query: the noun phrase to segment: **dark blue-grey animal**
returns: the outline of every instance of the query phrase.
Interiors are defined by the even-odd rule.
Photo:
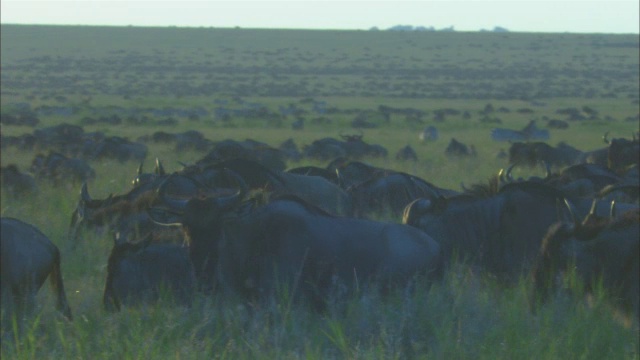
[[[359,219],[336,217],[296,197],[284,196],[271,200],[261,207],[250,201],[242,202],[244,191],[221,197],[194,198],[187,200],[165,198],[168,210],[155,208],[151,215],[158,221],[170,224],[181,224],[189,238],[190,254],[200,281],[213,283],[214,277],[223,289],[249,300],[268,300],[280,290],[287,289],[292,297],[307,299],[313,307],[319,310],[325,309],[328,298],[338,283],[350,291],[376,280],[384,290],[396,286],[405,286],[416,275],[434,276],[440,275],[441,261],[439,245],[423,232],[408,226]]]
[[[306,175],[290,172],[286,172],[269,169],[257,162],[240,158],[218,162],[200,170],[207,173],[207,178],[197,178],[200,184],[214,184],[214,187],[230,188],[235,186],[235,176],[229,176],[230,172],[240,177],[249,188],[269,191],[276,194],[291,194],[299,197],[333,214],[348,215],[352,213],[352,207],[350,197],[341,187],[321,176]],[[186,176],[194,177],[197,175],[184,172]]]
[[[415,151],[410,145],[406,145],[406,146],[399,150],[396,154],[396,160],[408,160],[417,161],[418,159],[417,153]]]
[[[535,124],[535,120],[531,120],[522,130],[516,130],[500,128],[496,128],[492,129],[491,134],[492,139],[496,141],[507,141],[511,142],[516,141],[544,140],[548,140],[550,136],[549,131],[544,129],[538,129]]]
[[[545,163],[551,166],[557,166],[559,167],[586,162],[593,163],[593,161],[580,160],[585,156],[585,153],[571,146],[561,142],[555,147],[543,142],[515,142],[510,145],[508,152],[509,154],[509,163],[532,167],[538,166],[541,163]]]
[[[177,305],[191,306],[193,297],[195,293],[195,277],[192,264],[186,248],[182,246],[173,244],[153,244],[148,240],[136,244],[125,242],[115,244],[108,259],[108,271],[103,298],[104,307],[108,311],[119,311],[122,306],[133,307],[154,303],[166,296],[167,300],[174,301]]]
[[[565,195],[553,187],[537,182],[520,182],[507,184],[498,189],[495,183],[483,193],[478,189],[448,198],[417,199],[406,207],[402,222],[421,229],[441,244],[445,261],[460,259],[467,260],[473,265],[494,274],[507,281],[514,280],[529,269],[531,262],[537,253],[544,235],[549,226],[556,222],[570,217],[568,209],[564,205]]]
[[[442,196],[451,196],[457,193],[451,190],[440,188],[418,177],[404,173],[399,172],[385,173],[379,172],[377,176],[373,176],[366,181],[359,183],[348,188],[346,192],[350,195],[353,205],[355,217],[374,218],[381,216],[399,221],[402,217],[405,207],[414,200],[418,198],[436,198]]]
[[[15,164],[10,164],[6,166],[0,167],[0,176],[2,188],[5,190],[5,194],[12,197],[21,197],[36,193],[38,189],[35,179],[31,175],[21,172]]]
[[[35,298],[38,291],[48,276],[56,298],[56,309],[62,313],[68,320],[72,320],[72,314],[66,298],[60,264],[60,254],[58,248],[52,243],[50,239],[34,226],[14,218],[2,217],[0,221],[0,260],[1,268],[0,273],[2,301],[2,308],[6,320],[14,316],[19,319],[30,313],[35,308]]]
[[[434,141],[438,140],[438,129],[433,126],[429,126],[425,128],[424,128],[422,132],[419,135],[419,140],[423,142]]]
[[[591,292],[596,282],[601,282],[603,288],[608,294],[615,305],[628,315],[634,314],[640,325],[640,210],[635,209],[624,213],[616,217],[601,217],[591,214],[581,223],[574,221],[557,223],[550,227],[543,240],[531,274],[532,288],[530,298],[530,304],[534,310],[549,299],[557,289],[557,279],[566,276],[573,268],[578,280],[586,292]]]

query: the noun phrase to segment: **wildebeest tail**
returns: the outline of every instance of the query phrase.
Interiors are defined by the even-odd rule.
[[[61,312],[68,320],[72,321],[73,319],[71,311],[67,301],[60,266],[60,254],[58,249],[55,249],[54,256],[54,260],[52,270],[50,276],[50,283],[57,297],[57,301],[56,306],[57,310]]]

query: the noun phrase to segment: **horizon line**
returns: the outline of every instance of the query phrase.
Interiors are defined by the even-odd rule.
[[[314,31],[349,31],[372,32],[396,32],[419,33],[473,33],[477,32],[502,34],[513,33],[534,33],[547,34],[608,35],[639,35],[640,31],[638,33],[630,32],[578,32],[566,30],[567,31],[543,31],[521,30],[511,30],[500,26],[496,26],[492,29],[464,30],[457,30],[453,24],[448,28],[437,29],[432,27],[427,28],[423,26],[413,26],[414,29],[402,30],[394,30],[392,28],[379,28],[374,25],[367,29],[355,28],[305,28],[283,27],[246,27],[238,25],[234,26],[192,25],[138,25],[130,24],[126,25],[114,24],[63,24],[49,23],[45,24],[41,23],[0,23],[0,26],[38,26],[81,27],[102,27],[125,28],[142,28],[193,29],[217,29],[240,30],[271,30]],[[501,28],[505,31],[494,31],[495,28]],[[413,25],[395,25],[398,26],[411,26]],[[415,29],[420,27],[426,29]]]

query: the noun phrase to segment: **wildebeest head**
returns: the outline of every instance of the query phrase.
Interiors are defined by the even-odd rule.
[[[132,181],[133,186],[139,186],[153,182],[157,177],[165,175],[165,171],[163,166],[159,159],[156,157],[154,172],[152,173],[143,173],[143,165],[144,161],[140,163],[139,168],[138,166],[136,177]]]
[[[98,223],[96,219],[94,219],[94,213],[103,207],[106,207],[114,203],[114,198],[110,195],[107,199],[101,200],[93,200],[89,194],[87,184],[83,183],[80,194],[80,198],[76,207],[76,208],[72,214],[68,235],[69,240],[74,244],[78,241],[79,233],[81,229],[91,227],[103,225]]]
[[[640,316],[639,299],[640,274],[638,267],[640,256],[640,211],[636,209],[626,212],[618,217],[603,218],[593,215],[593,211],[581,222],[560,222],[552,225],[544,238],[530,276],[532,284],[530,299],[531,310],[536,310],[539,305],[547,301],[568,271],[574,269],[579,282],[585,291],[590,291],[595,282],[601,280],[604,288],[613,296],[614,300],[628,312],[635,312]]]
[[[161,186],[158,190],[160,202],[158,206],[149,209],[149,215],[157,224],[172,226],[181,226],[185,234],[191,260],[194,266],[196,276],[203,290],[211,290],[215,276],[216,263],[218,258],[218,242],[222,234],[222,224],[226,214],[230,213],[243,199],[247,192],[247,186],[239,175],[232,173],[238,185],[238,190],[232,193],[227,189],[212,190],[208,193],[188,198],[178,198],[166,194],[165,188]]]
[[[608,167],[619,174],[623,174],[629,166],[640,165],[640,143],[638,139],[629,140],[622,138],[614,138],[609,141],[608,153],[607,158]]]

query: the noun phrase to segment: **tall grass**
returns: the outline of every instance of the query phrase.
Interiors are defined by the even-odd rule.
[[[384,297],[365,288],[352,297],[332,303],[326,313],[317,313],[291,300],[291,292],[284,290],[272,301],[248,306],[238,299],[198,295],[192,308],[174,307],[168,298],[156,305],[109,314],[103,310],[102,296],[106,275],[106,262],[113,241],[108,236],[85,234],[77,245],[66,238],[71,214],[79,198],[80,184],[52,185],[42,179],[38,193],[19,199],[1,190],[0,215],[19,218],[38,227],[60,248],[65,288],[76,321],[69,323],[56,313],[48,283],[38,292],[36,313],[25,322],[20,336],[2,330],[1,359],[287,359],[378,358],[497,359],[639,359],[640,353],[637,324],[629,326],[613,315],[606,294],[597,291],[590,304],[579,296],[559,295],[534,314],[528,311],[526,278],[508,288],[462,264],[454,266],[440,283],[428,284],[418,280],[413,292],[396,291]],[[438,186],[453,189],[485,181],[507,163],[494,155],[509,144],[492,142],[489,135],[493,125],[452,115],[444,122],[411,123],[393,115],[391,122],[363,131],[365,142],[384,145],[389,151],[388,158],[364,160],[374,165],[414,174]],[[217,32],[190,30],[167,32],[160,29],[144,29],[132,39],[124,29],[109,29],[109,48],[96,41],[101,29],[52,29],[53,33],[82,39],[82,43],[67,41],[62,49],[53,49],[46,39],[32,36],[42,29],[13,29],[2,26],[2,67],[40,54],[65,55],[78,51],[99,58],[112,51],[135,48],[151,38],[157,46],[160,33],[170,35],[172,42],[194,51],[209,44],[212,36],[222,43],[232,37],[238,48],[261,49],[270,45],[256,42],[251,31],[222,30]],[[531,118],[555,117],[557,108],[590,106],[618,120],[571,122],[569,131],[552,130],[552,143],[563,141],[584,151],[604,147],[600,136],[609,130],[613,137],[628,136],[639,128],[637,122],[619,121],[628,116],[637,116],[637,103],[628,98],[595,99],[551,98],[535,109],[535,116],[516,114],[500,115],[506,128],[521,129]],[[196,128],[212,141],[251,138],[275,146],[292,137],[300,148],[322,137],[337,137],[343,131],[350,131],[351,114],[330,116],[332,123],[323,125],[307,124],[302,132],[290,129],[290,118],[280,123],[235,119],[229,126],[209,119],[193,122],[182,119],[176,127],[161,129],[172,133]],[[407,98],[316,96],[341,109],[375,110],[380,104],[426,110],[452,108],[477,114],[488,102],[513,109],[530,106],[529,101],[510,100],[411,99]],[[100,198],[127,192],[139,164],[133,162],[91,161],[98,177],[88,184],[91,197]],[[137,97],[129,101],[115,95],[95,94],[93,106],[186,107],[211,105],[212,99],[204,97]],[[150,145],[145,169],[150,170],[153,157],[160,157],[168,173],[181,169],[179,162],[192,163],[205,154],[197,152],[177,152],[170,146]],[[151,125],[135,126],[126,126],[86,125],[85,131],[103,131],[108,135],[127,136],[132,140],[160,129]],[[333,38],[334,43],[315,45],[306,41],[315,53],[325,51],[325,47],[349,44],[371,34],[309,32],[305,35]],[[454,159],[444,156],[445,146],[451,138],[476,146],[477,158]],[[455,58],[457,50],[481,51],[466,45],[470,41],[455,34],[438,38],[427,46],[443,46],[456,41],[442,56]],[[24,172],[37,151],[22,152],[12,148],[1,149],[2,166],[15,162]],[[405,35],[387,33],[373,52],[396,54],[396,39],[412,40]],[[437,142],[424,144],[418,141],[417,130],[432,123],[439,127],[441,138]],[[578,48],[583,42],[603,40],[598,36],[560,36],[551,40]],[[265,103],[272,109],[301,99],[248,96],[245,100]],[[405,145],[411,145],[417,152],[419,161],[395,161],[394,154]],[[519,49],[522,39],[532,42],[548,37],[522,34],[510,37],[504,45]],[[21,135],[34,129],[2,125],[2,135]],[[81,114],[74,118],[45,118],[40,126],[79,121]],[[542,174],[544,169],[515,169],[514,177]],[[2,105],[24,100],[24,95],[3,94]],[[327,165],[324,161],[306,160],[288,166]],[[350,56],[361,56],[364,41],[357,48],[347,46]],[[265,34],[272,41],[283,41],[278,31]],[[4,39],[30,40],[35,53],[20,41],[9,42]],[[481,54],[486,61],[488,54],[498,57],[487,45]],[[32,107],[52,102],[41,98],[33,100]],[[81,96],[69,94],[69,105],[76,104]],[[183,38],[198,34],[197,40],[182,44]],[[437,59],[438,51],[424,50]],[[2,327],[12,320],[2,317]],[[334,82],[354,80],[345,76]],[[627,54],[628,49],[610,49]],[[636,57],[624,63],[637,64]],[[408,59],[413,52],[399,54]]]

